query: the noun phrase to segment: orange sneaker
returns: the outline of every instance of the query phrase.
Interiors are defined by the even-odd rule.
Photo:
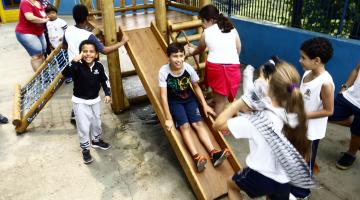
[[[200,172],[201,172],[206,168],[207,160],[204,156],[198,155],[194,158],[195,166],[197,167],[197,171]]]
[[[320,168],[317,164],[315,161],[313,169],[313,174],[318,174],[320,172]]]
[[[215,168],[216,167],[220,165],[220,164],[230,156],[230,153],[228,149],[221,150],[217,150],[215,149],[210,153],[211,155],[211,160]]]

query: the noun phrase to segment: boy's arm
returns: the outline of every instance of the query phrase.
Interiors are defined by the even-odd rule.
[[[355,68],[354,68],[349,76],[349,77],[345,83],[341,86],[341,90],[340,93],[344,92],[347,89],[354,84],[355,81],[357,77],[360,70],[360,61]]]
[[[213,125],[214,128],[219,131],[227,131],[228,129],[227,121],[239,112],[249,112],[250,110],[250,109],[241,98],[232,103],[222,112],[220,114],[216,119]]]
[[[307,117],[308,119],[312,119],[330,116],[333,114],[334,106],[334,88],[332,84],[333,83],[324,83],[322,86],[320,94],[320,96],[322,100],[323,105],[323,109],[317,111],[311,112],[307,112]]]
[[[102,51],[102,53],[106,55],[111,53],[119,48],[125,44],[129,39],[125,34],[122,38],[123,39],[119,42],[110,46],[105,46]]]
[[[203,107],[204,112],[206,117],[208,117],[208,114],[213,114],[211,115],[216,116],[216,114],[213,109],[209,106],[208,105],[203,94],[201,89],[198,83],[197,82],[193,82],[192,85],[196,95],[200,101]]]
[[[174,125],[174,124],[170,111],[168,102],[167,93],[167,87],[160,87],[160,90],[161,104],[164,111],[165,117],[165,125],[168,131],[170,131]]]

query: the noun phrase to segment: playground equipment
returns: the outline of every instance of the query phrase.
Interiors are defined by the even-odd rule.
[[[120,35],[126,34],[130,38],[129,42],[125,45],[127,51],[133,63],[137,73],[146,91],[152,105],[164,129],[166,135],[196,195],[198,199],[215,199],[223,196],[227,194],[227,189],[226,180],[235,172],[242,169],[231,150],[231,156],[220,166],[215,168],[209,163],[206,169],[203,173],[198,173],[192,158],[189,154],[178,130],[174,129],[168,132],[165,126],[165,116],[160,102],[158,80],[158,72],[161,66],[168,62],[166,51],[167,45],[160,32],[152,22],[150,27],[125,31],[121,30]],[[220,132],[215,131],[212,127],[213,120],[211,117],[207,118],[202,114],[207,125],[206,128],[211,138],[212,142],[217,148],[230,148]],[[193,140],[200,154],[204,155],[208,155],[206,150],[202,145],[196,135],[198,135],[192,131]]]
[[[10,0],[0,0],[0,22],[3,23],[14,22],[18,21],[19,13],[19,7],[18,9],[19,3],[21,1],[17,0],[18,1]]]
[[[63,77],[61,73],[60,73],[68,64],[67,52],[62,49],[60,44],[46,59],[45,61],[39,68],[32,77],[22,89],[19,83],[16,87],[14,101],[13,120],[13,124],[17,133],[23,133],[27,127],[33,120],[50,99],[57,90],[63,83]]]

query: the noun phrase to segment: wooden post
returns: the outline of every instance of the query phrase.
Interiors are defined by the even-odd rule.
[[[102,0],[96,0],[96,10],[98,11],[102,11]]]
[[[201,9],[203,7],[206,5],[207,5],[211,3],[211,0],[200,0],[199,4],[200,3],[199,5]]]
[[[109,72],[111,86],[112,96],[112,108],[114,113],[117,114],[129,107],[129,102],[125,96],[122,83],[122,79],[120,65],[119,54],[118,49],[107,56]],[[103,12],[102,17],[104,29],[105,43],[106,46],[112,45],[118,42],[117,40],[116,25],[115,17],[113,0],[102,0],[102,6]]]
[[[164,39],[168,42],[167,32],[166,21],[166,4],[165,0],[156,0],[158,1],[154,1],[155,13],[155,21],[156,25]]]
[[[53,5],[58,9],[59,9],[60,1],[61,0],[54,0],[54,1]]]

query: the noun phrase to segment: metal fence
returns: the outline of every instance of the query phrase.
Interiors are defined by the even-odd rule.
[[[289,26],[317,32],[326,33],[338,37],[350,38],[355,39],[360,39],[360,0],[213,0],[212,3],[219,8],[220,11],[226,14],[247,17],[252,19],[261,20],[277,23],[283,25]]]

